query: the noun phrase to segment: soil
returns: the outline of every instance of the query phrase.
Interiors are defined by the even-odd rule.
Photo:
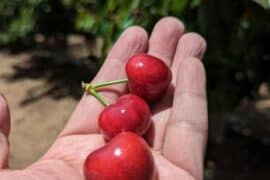
[[[23,77],[16,78],[18,72],[16,72],[19,67],[24,67],[33,55],[30,53],[23,53],[11,55],[3,50],[0,54],[0,89],[7,99],[10,106],[12,122],[11,123],[11,131],[9,139],[10,141],[10,168],[23,168],[35,161],[49,148],[53,141],[64,126],[69,116],[77,103],[77,100],[69,96],[58,99],[53,98],[49,96],[44,96],[33,101],[41,93],[48,89],[48,85],[45,79],[39,78],[27,78]],[[32,103],[27,103],[31,99],[32,99]]]

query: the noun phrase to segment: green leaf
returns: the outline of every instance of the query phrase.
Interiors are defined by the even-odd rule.
[[[72,0],[62,0],[63,5],[66,6],[71,6],[73,2]]]
[[[265,9],[270,9],[270,0],[252,0],[261,6]]]
[[[4,33],[0,32],[0,45],[2,45],[11,41],[11,35],[7,33]]]
[[[141,0],[134,0],[131,2],[130,9],[130,10],[134,10],[138,8],[140,4]]]
[[[121,29],[123,30],[130,26],[134,24],[135,20],[132,18],[127,18],[123,20],[121,24]]]
[[[9,30],[12,33],[19,37],[23,37],[24,36],[33,30],[34,26],[33,12],[31,10],[27,9],[22,9],[18,18],[13,20],[10,25]]]
[[[117,2],[115,0],[111,0],[107,2],[107,10],[108,12],[112,12],[116,9],[117,5]]]
[[[82,31],[88,32],[91,31],[95,23],[95,18],[91,14],[87,12],[84,12],[80,14],[79,15],[76,20],[76,28]]]
[[[192,8],[197,7],[201,4],[202,0],[192,0],[191,3],[191,7],[194,7]]]
[[[173,0],[171,4],[171,9],[174,14],[179,14],[177,15],[181,14],[184,9],[187,5],[189,1],[190,0]]]
[[[169,10],[169,6],[171,2],[171,0],[165,0],[167,1],[162,1],[161,13],[163,16],[167,15]]]

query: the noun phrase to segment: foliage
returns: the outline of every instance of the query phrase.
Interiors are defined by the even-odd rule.
[[[270,63],[269,44],[266,40],[270,35],[269,13],[267,1],[260,0],[248,1],[243,0],[237,1],[229,0],[225,1],[207,0],[150,0],[146,1],[138,0],[129,1],[121,0],[61,0],[57,1],[53,0],[2,0],[0,3],[0,44],[3,45],[14,42],[21,41],[31,41],[35,33],[41,33],[47,36],[58,34],[79,33],[83,34],[87,37],[102,37],[104,41],[103,52],[104,56],[107,50],[112,44],[123,30],[132,25],[140,25],[146,28],[150,32],[155,22],[160,18],[164,16],[171,15],[181,18],[185,23],[188,31],[196,31],[202,34],[206,39],[208,43],[208,51],[205,59],[207,68],[210,107],[218,111],[227,111],[236,105],[242,97],[253,97],[260,83],[264,81],[269,82],[268,69]]]
[[[268,0],[255,0],[253,1],[257,3],[266,9],[269,9],[270,7],[270,1]]]

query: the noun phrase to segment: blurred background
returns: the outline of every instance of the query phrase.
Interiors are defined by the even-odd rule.
[[[23,168],[40,157],[51,144],[64,125],[79,99],[82,93],[80,82],[92,79],[102,64],[108,50],[123,30],[132,25],[141,25],[150,32],[157,20],[164,16],[171,15],[180,18],[185,24],[188,31],[195,31],[201,33],[208,42],[208,49],[205,59],[205,63],[208,79],[208,94],[210,117],[209,141],[205,163],[205,180],[212,180],[237,180],[256,179],[265,180],[270,178],[270,92],[269,88],[270,76],[269,70],[270,64],[270,2],[266,0],[228,0],[224,1],[208,0],[135,0],[131,1],[119,0],[57,0],[0,0],[0,91],[6,95],[11,107],[12,120],[10,166],[14,168]]]

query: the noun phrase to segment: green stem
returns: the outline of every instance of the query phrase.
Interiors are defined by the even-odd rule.
[[[83,89],[84,90],[89,93],[91,88],[92,88],[92,85],[89,83],[81,82],[81,85]]]
[[[105,107],[109,105],[108,104],[102,96],[97,92],[96,91],[96,90],[92,88],[91,90],[90,88],[90,94],[92,95],[104,105]]]
[[[128,82],[128,79],[120,79],[122,80],[117,80],[113,81],[105,82],[93,85],[93,88],[96,89],[98,88],[107,86],[117,84],[124,83]]]
[[[96,90],[99,88],[111,85],[117,84],[124,83],[128,82],[128,79],[120,79],[122,80],[117,80],[113,81],[105,82],[97,84],[93,85],[95,84],[86,83],[82,82],[82,88],[88,93],[92,95],[98,100],[105,106],[108,106],[108,104],[104,99]]]
[[[97,92],[96,93],[96,89],[89,83],[86,83],[82,82],[82,87],[87,93],[92,95],[105,106],[108,106],[108,104],[102,96]]]

